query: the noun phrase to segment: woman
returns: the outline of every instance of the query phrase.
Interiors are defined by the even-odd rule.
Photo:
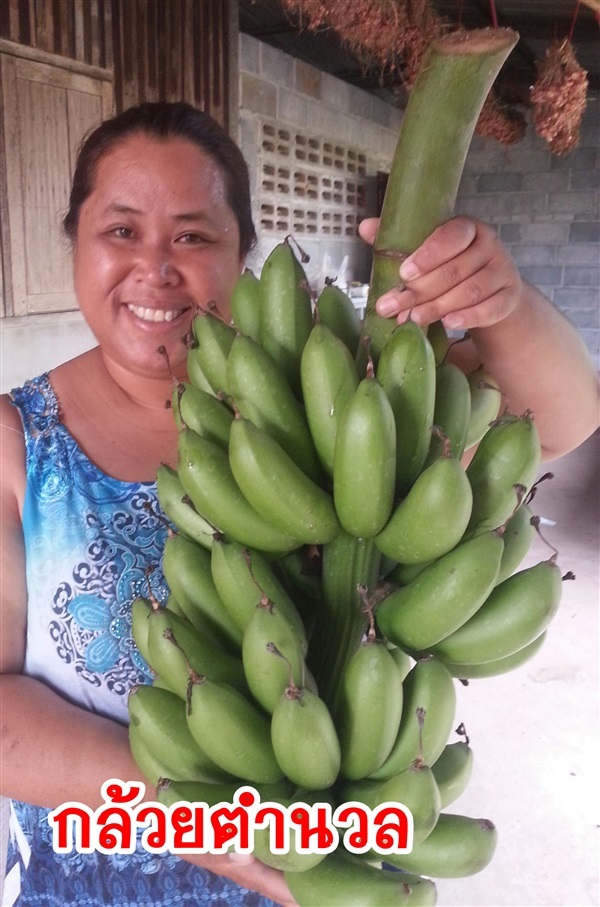
[[[186,861],[139,852],[129,857],[53,853],[46,812],[68,800],[100,806],[100,788],[108,778],[141,779],[130,753],[127,735],[127,692],[135,682],[148,680],[128,632],[130,600],[145,587],[147,566],[159,563],[165,530],[143,505],[156,499],[155,476],[159,464],[176,462],[176,433],[171,412],[165,408],[173,380],[157,347],[165,347],[174,374],[184,378],[186,353],[181,341],[195,309],[213,301],[226,318],[231,291],[254,239],[246,168],[237,147],[214,122],[186,105],[150,104],[135,108],[99,126],[80,151],[65,227],[72,241],[75,283],[79,304],[98,341],[98,346],[2,399],[2,634],[1,638],[2,794],[13,798],[8,888],[21,888],[21,904],[177,905],[294,903],[280,873],[252,860],[242,863],[220,856],[195,856]],[[462,217],[442,227],[401,267],[407,290],[388,293],[379,303],[381,314],[400,317],[414,303],[413,317],[427,322],[443,316],[449,326],[472,329],[472,361],[483,360],[502,385],[514,410],[534,409],[546,457],[557,456],[582,442],[598,425],[598,383],[578,335],[538,292],[522,283],[511,260],[485,225]],[[162,601],[167,591],[159,569],[151,574],[152,591]],[[363,237],[370,242],[377,223],[364,223]]]

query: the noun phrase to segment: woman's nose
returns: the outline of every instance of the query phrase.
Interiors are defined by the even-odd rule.
[[[174,286],[180,282],[180,275],[169,251],[164,248],[148,247],[142,251],[138,261],[137,272],[137,280],[142,280],[155,287]]]

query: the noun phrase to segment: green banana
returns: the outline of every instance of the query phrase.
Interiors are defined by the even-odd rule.
[[[445,439],[449,440],[452,454],[460,460],[465,450],[470,413],[471,403],[469,384],[465,374],[453,362],[444,362],[436,366],[436,384],[433,422],[438,431],[433,432],[424,466],[429,465],[445,452]]]
[[[392,642],[406,649],[419,652],[430,649],[470,619],[484,603],[494,587],[504,546],[501,535],[493,530],[461,543],[420,572],[412,582],[390,593],[376,609],[376,620],[380,632]]]
[[[260,277],[260,318],[259,337],[261,345],[279,365],[295,392],[300,397],[300,362],[303,349],[313,326],[312,300],[305,272],[286,239],[275,247],[264,262]]]
[[[304,872],[285,871],[285,880],[295,900],[303,907],[398,907],[423,905],[433,907],[436,902],[436,885],[429,879],[418,879],[414,876],[387,869],[376,868],[338,848],[313,867]]]
[[[242,633],[234,622],[219,596],[211,575],[211,553],[179,533],[168,537],[165,543],[162,563],[164,575],[168,585],[190,622],[201,632],[207,633],[229,651],[239,652],[242,642]]]
[[[406,769],[387,780],[381,781],[366,779],[344,783],[341,787],[340,795],[344,801],[357,801],[364,804],[372,810],[387,802],[401,803],[411,812],[413,819],[413,847],[417,846],[431,833],[437,822],[440,814],[440,794],[431,768],[417,760]]]
[[[151,601],[144,597],[138,596],[133,601],[131,607],[131,630],[134,641],[140,653],[148,665],[151,666],[148,642],[149,632],[149,621],[153,608]]]
[[[185,491],[176,471],[166,464],[161,464],[157,470],[157,492],[159,504],[168,519],[175,525],[178,530],[197,543],[208,549],[212,547],[214,528],[202,517],[197,513]]]
[[[317,482],[322,478],[321,469],[303,409],[281,369],[263,348],[249,337],[238,335],[233,342],[227,363],[227,383],[237,411],[276,440],[300,468]]]
[[[436,365],[440,365],[445,362],[450,345],[450,341],[444,325],[442,321],[439,320],[431,323],[427,327],[426,334],[434,352]]]
[[[243,635],[242,658],[246,678],[251,692],[256,700],[268,713],[272,714],[291,678],[296,685],[301,686],[305,684],[307,671],[304,661],[303,638],[293,631],[285,617],[271,601],[266,600],[257,605]]]
[[[216,445],[191,431],[180,432],[178,447],[178,474],[181,482],[196,509],[211,525],[245,545],[249,545],[267,552],[284,553],[302,545],[287,532],[280,532],[262,518],[248,502],[233,477],[227,453]]]
[[[359,381],[354,362],[346,345],[324,324],[315,324],[305,346],[301,360],[301,384],[307,420],[319,459],[328,477],[333,475],[335,443],[342,413],[356,391]]]
[[[369,538],[377,534],[386,523],[392,510],[394,497],[396,430],[392,408],[380,384],[375,378],[367,377],[362,380],[341,414],[335,446],[333,478],[333,497],[338,518],[345,531],[358,538]]]
[[[466,471],[473,491],[473,505],[471,517],[467,531],[471,534],[502,526],[510,517],[532,486],[541,461],[541,445],[535,424],[527,413],[520,417],[507,413],[494,423],[484,435]]]
[[[477,679],[497,676],[517,669],[534,657],[541,648],[546,638],[547,631],[544,631],[539,637],[521,649],[511,655],[493,661],[476,664],[460,664],[444,661],[447,668],[453,676],[462,680]]]
[[[288,533],[305,544],[323,544],[331,541],[338,533],[340,528],[331,496],[304,473],[277,442],[247,419],[239,418],[231,426],[229,453],[230,466],[236,482],[250,504],[262,518],[282,533]]]
[[[293,835],[290,836],[290,850],[286,853],[273,852],[270,846],[270,831],[268,826],[263,828],[256,828],[254,832],[254,848],[253,853],[256,858],[265,864],[281,871],[304,872],[321,862],[325,857],[325,853],[312,853],[300,852],[296,849]],[[288,807],[298,804],[304,804],[311,805],[326,802],[331,804],[333,812],[335,806],[330,790],[313,791],[297,788],[291,796],[285,797],[270,798],[283,806]]]
[[[173,613],[187,621],[188,619],[183,609],[172,592],[170,592],[166,602],[165,607],[169,613]]]
[[[187,359],[187,373],[190,383],[196,388],[214,396],[216,395],[203,370],[198,357],[197,344],[195,340],[188,346]]]
[[[403,684],[403,710],[398,734],[391,753],[381,767],[371,774],[370,778],[376,780],[388,780],[408,768],[419,757],[428,765],[434,764],[446,745],[454,721],[456,705],[456,693],[453,678],[442,662],[432,655],[418,660],[409,672]]]
[[[221,803],[234,804],[235,796],[240,786],[240,780],[228,782],[180,781],[167,778],[162,778],[157,786],[157,801],[168,807],[181,803],[191,804],[198,803],[213,807]],[[286,778],[274,783],[262,783],[253,785],[259,794],[262,802],[273,800],[277,801],[290,797],[294,788]]]
[[[470,484],[464,469],[459,460],[450,455],[439,457],[423,470],[403,500],[399,504],[382,530],[375,537],[375,543],[382,553],[402,564],[418,564],[438,558],[448,552],[459,543],[469,522],[472,505],[472,493]]]
[[[191,734],[210,758],[225,771],[241,779],[254,783],[273,783],[281,780],[284,774],[276,759],[271,740],[269,718],[243,694],[229,684],[211,680],[204,676],[192,675],[188,693],[187,723]]]
[[[295,785],[310,790],[322,790],[330,787],[338,777],[341,759],[340,745],[331,715],[322,699],[306,688],[300,688],[290,683],[278,701],[271,718],[271,738],[274,752],[281,770]]]
[[[345,670],[338,709],[334,717],[341,748],[341,774],[344,778],[357,780],[365,777],[380,767],[389,754],[396,739],[402,712],[402,675],[394,658],[381,642],[368,636],[352,656]]]
[[[174,388],[172,405],[176,420],[179,428],[187,427],[221,446],[226,450],[228,443],[229,429],[234,417],[232,410],[221,400],[214,395],[199,389],[192,384],[180,381]]]
[[[259,339],[260,321],[260,303],[259,280],[251,270],[246,268],[234,285],[230,301],[232,320],[238,331],[256,341]]]
[[[515,573],[493,589],[487,600],[477,613],[453,633],[449,635],[434,647],[438,656],[453,663],[474,664],[495,661],[512,655],[531,643],[546,629],[559,606],[562,589],[561,573],[553,558]]]
[[[159,676],[163,684],[182,699],[186,700],[190,665],[197,673],[204,673],[211,677],[243,689],[247,687],[241,659],[219,648],[213,641],[198,633],[190,623],[165,609],[153,610],[148,620],[148,640],[149,662],[153,669]]]
[[[205,377],[214,394],[227,393],[226,376],[226,365],[231,345],[236,334],[235,328],[231,325],[226,323],[220,316],[212,311],[208,310],[197,313],[192,322],[192,331],[196,346],[191,347],[188,352],[188,372],[191,359],[196,359],[202,373]]]
[[[135,753],[145,764],[137,764],[155,786],[160,776],[178,780],[219,781],[229,777],[211,760],[204,753],[189,732],[185,713],[186,705],[175,693],[152,686],[135,686],[130,690],[128,698],[129,726],[129,738],[134,740]],[[149,759],[143,760],[146,752],[157,761],[158,765],[150,775],[152,765]]]
[[[433,350],[423,330],[414,322],[408,320],[393,331],[382,351],[376,374],[377,379],[382,386],[391,404],[395,420],[397,437],[396,452],[396,488],[401,495],[406,493],[422,470],[429,450],[435,405],[436,368]]]
[[[224,536],[217,536],[213,547],[211,557],[211,570],[214,583],[225,606],[239,629],[244,632],[261,600],[265,597],[276,606],[279,612],[283,615],[296,636],[301,640],[303,654],[306,654],[307,643],[302,620],[294,603],[276,575],[270,562],[259,552],[248,548]]]
[[[349,296],[331,281],[326,280],[325,285],[317,298],[316,305],[319,323],[332,331],[344,344],[354,360],[357,354],[361,331],[361,319]]]
[[[401,683],[405,679],[412,666],[413,662],[410,656],[400,648],[388,642],[388,649],[395,662],[400,674]]]
[[[408,854],[391,854],[385,857],[387,861],[398,868],[437,878],[457,878],[469,876],[481,871],[489,864],[495,852],[497,841],[497,832],[492,822],[488,820],[468,817],[442,812],[431,834]]]
[[[431,767],[440,795],[441,809],[444,809],[456,800],[465,790],[472,775],[473,761],[473,752],[467,742],[461,740],[454,743],[448,744]]]
[[[466,450],[479,443],[488,430],[490,426],[498,417],[502,400],[501,390],[493,377],[482,368],[478,368],[468,373],[467,377],[470,393],[470,412],[465,445]]]
[[[503,535],[504,547],[498,576],[496,580],[496,584],[500,583],[511,575],[521,563],[530,548],[536,533],[532,520],[533,514],[529,506],[524,503],[516,511],[506,524]]]

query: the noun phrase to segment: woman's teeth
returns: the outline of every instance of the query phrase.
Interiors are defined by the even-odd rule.
[[[144,321],[153,322],[170,322],[176,318],[180,313],[178,310],[166,310],[142,307],[129,304],[128,309],[137,317]]]

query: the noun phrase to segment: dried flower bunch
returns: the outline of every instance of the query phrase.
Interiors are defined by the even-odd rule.
[[[581,120],[586,107],[588,82],[587,74],[577,62],[572,45],[568,39],[560,43],[556,42],[548,48],[544,57],[538,64],[538,75],[531,92],[533,122],[537,133],[548,142],[552,151],[559,156],[565,154],[578,145]]]

